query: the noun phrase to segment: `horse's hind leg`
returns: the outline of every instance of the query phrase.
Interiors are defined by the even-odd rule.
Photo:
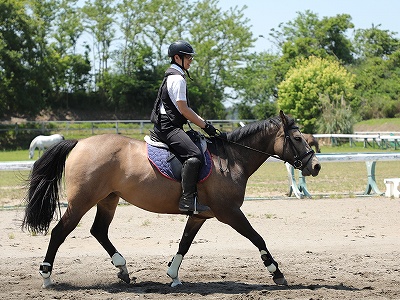
[[[69,205],[68,207],[60,220],[51,232],[51,236],[50,240],[44,261],[40,266],[40,273],[44,280],[43,287],[49,287],[52,283],[50,277],[52,270],[52,268],[57,251],[66,238],[76,227],[83,216],[88,210],[80,209],[72,209]]]
[[[117,205],[120,197],[113,193],[112,193],[97,204],[97,210],[95,219],[90,231],[93,236],[94,236],[107,252],[110,256],[115,267],[120,269],[118,276],[120,279],[128,283],[130,282],[129,274],[126,265],[126,261],[120,253],[116,249],[109,239],[108,234],[109,226],[114,216]]]
[[[195,237],[199,230],[206,220],[207,219],[197,217],[193,215],[189,217],[185,227],[184,232],[180,241],[178,251],[171,261],[168,266],[167,275],[172,278],[173,282],[171,284],[172,287],[182,284],[178,277],[178,272],[182,261],[184,256],[188,251]]]

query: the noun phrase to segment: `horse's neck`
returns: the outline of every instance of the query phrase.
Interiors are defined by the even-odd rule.
[[[33,151],[36,147],[37,140],[35,137],[35,140],[34,138],[30,144],[30,149],[29,147],[30,151]]]
[[[239,143],[237,143],[241,145],[234,145],[231,152],[234,160],[241,165],[243,172],[249,176],[253,174],[270,156],[275,154],[274,149],[275,134],[260,133],[256,136],[252,136],[248,137]]]

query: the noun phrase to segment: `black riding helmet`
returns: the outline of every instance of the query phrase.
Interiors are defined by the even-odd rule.
[[[170,57],[174,57],[172,56],[177,55],[182,56],[186,54],[189,55],[194,55],[196,54],[192,46],[187,42],[183,40],[178,40],[180,41],[173,42],[169,47],[168,52],[168,56]]]
[[[183,69],[187,73],[188,77],[192,80],[189,71],[184,68],[184,57],[185,55],[189,55],[193,56],[196,54],[192,46],[187,41],[181,40],[177,40],[179,41],[174,42],[169,46],[168,51],[168,56],[172,59],[171,63],[173,63],[177,65]],[[182,65],[177,64],[173,58],[175,55],[179,55],[182,60]]]

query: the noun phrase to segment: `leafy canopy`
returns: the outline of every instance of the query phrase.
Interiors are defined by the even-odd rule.
[[[303,127],[305,132],[316,132],[317,121],[322,114],[322,97],[327,97],[331,103],[339,103],[344,99],[351,99],[354,87],[354,75],[351,74],[335,60],[331,59],[326,59],[312,56],[308,58],[302,58],[297,61],[294,67],[290,68],[286,75],[286,79],[279,84],[278,89],[278,107],[296,118]]]

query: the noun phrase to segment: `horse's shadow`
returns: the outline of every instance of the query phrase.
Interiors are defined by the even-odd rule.
[[[127,284],[120,282],[109,284],[78,285],[74,285],[67,283],[59,283],[52,286],[52,289],[56,291],[69,291],[92,290],[101,290],[113,294],[122,293],[153,294],[164,294],[181,293],[206,295],[217,294],[244,294],[256,291],[268,291],[301,290],[310,290],[310,291],[322,289],[348,291],[361,291],[361,289],[341,284],[300,284],[284,286],[261,284],[250,284],[231,281],[199,283],[185,282],[181,285],[172,288],[169,284],[151,281],[145,281],[143,282]]]

